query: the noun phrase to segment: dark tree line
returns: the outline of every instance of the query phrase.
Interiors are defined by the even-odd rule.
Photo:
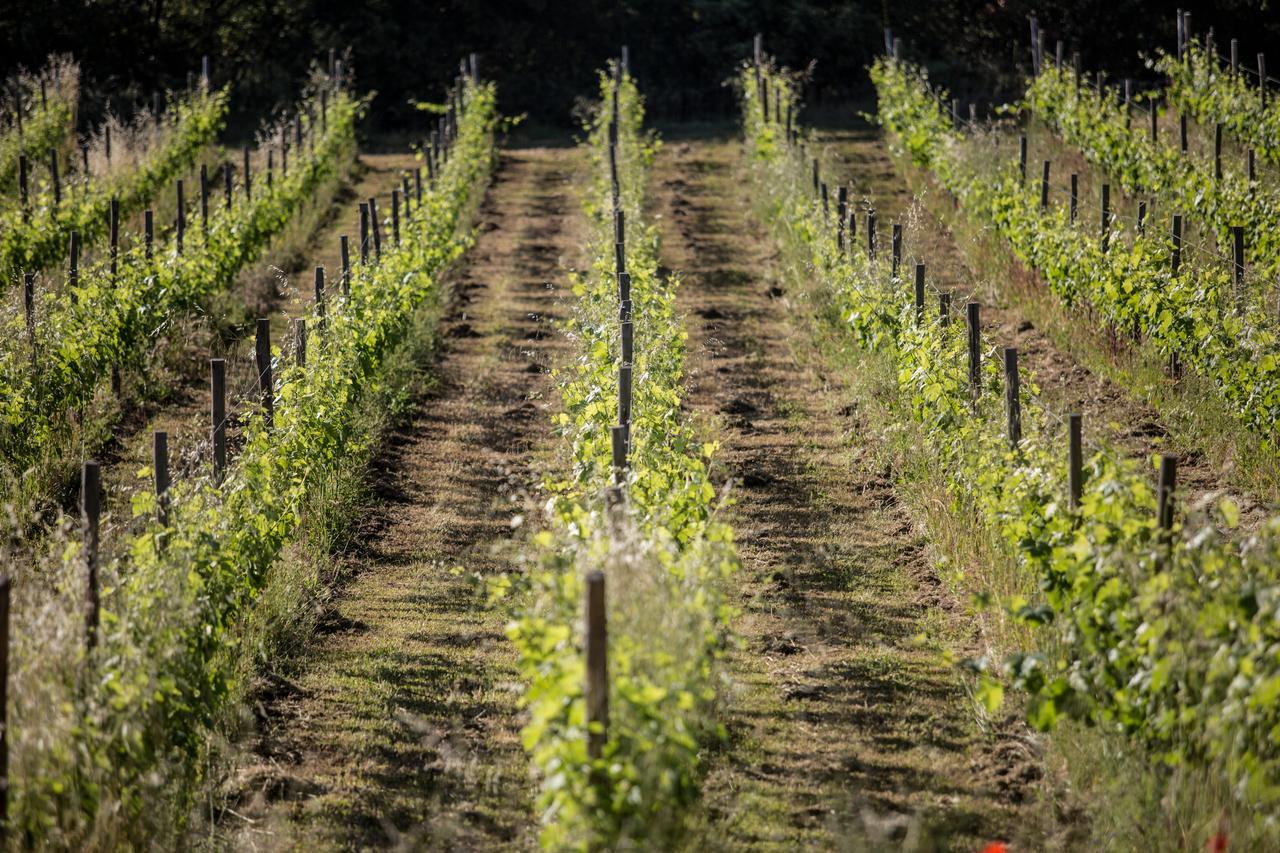
[[[789,65],[815,64],[810,100],[827,102],[867,96],[866,66],[883,47],[884,26],[903,38],[906,54],[927,62],[964,97],[1011,89],[1029,64],[1029,15],[1034,11],[1048,35],[1049,52],[1058,38],[1081,53],[1086,68],[1104,68],[1114,76],[1142,76],[1140,53],[1174,45],[1174,8],[1147,0],[955,0],[827,0],[506,0],[130,0],[0,0],[0,60],[6,73],[20,65],[38,67],[50,52],[72,52],[83,65],[88,116],[110,99],[117,105],[143,101],[157,87],[181,86],[205,53],[214,58],[215,83],[233,81],[240,124],[288,102],[309,66],[333,48],[348,49],[362,86],[378,91],[376,121],[383,128],[405,127],[414,120],[410,98],[438,99],[459,58],[472,50],[482,55],[482,73],[499,81],[504,110],[550,123],[569,123],[575,97],[591,91],[593,70],[627,43],[655,115],[670,118],[721,117],[733,110],[732,95],[721,85],[750,51],[752,34],[764,32],[767,50]],[[1280,69],[1280,15],[1268,1],[1186,2],[1198,34],[1213,26],[1220,44],[1239,36],[1246,58],[1273,46]]]

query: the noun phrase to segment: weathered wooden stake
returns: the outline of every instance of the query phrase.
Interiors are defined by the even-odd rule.
[[[243,150],[244,195],[247,201],[252,199],[251,160],[251,152],[249,146],[245,146]]]
[[[1138,204],[1136,232],[1140,235],[1145,234],[1145,221],[1147,214],[1147,202],[1141,199]]]
[[[1019,137],[1019,170],[1021,183],[1025,183],[1026,179],[1027,155],[1027,136],[1024,134]]]
[[[614,471],[615,482],[621,484],[625,482],[628,463],[627,455],[628,429],[624,424],[610,427],[611,439],[612,459]]]
[[[1158,133],[1158,121],[1159,115],[1157,102],[1153,96],[1149,103],[1150,111],[1150,140],[1153,145],[1158,143],[1159,136]]]
[[[344,296],[349,296],[350,292],[350,276],[351,278],[349,247],[349,240],[347,235],[340,235],[341,278],[341,289]]]
[[[633,363],[634,331],[633,323],[629,320],[625,320],[620,323],[621,337],[621,359],[624,364],[629,364]]]
[[[1230,39],[1230,71],[1233,76],[1238,75],[1239,59],[1239,43],[1237,38]]]
[[[391,195],[392,205],[392,218],[393,240],[395,246],[399,248],[400,242],[400,193],[399,189],[392,189]]]
[[[1188,119],[1186,113],[1182,112],[1179,117],[1180,150],[1182,154],[1187,154],[1189,150]]]
[[[1079,509],[1082,495],[1083,477],[1082,426],[1082,415],[1078,413],[1069,413],[1068,418],[1068,466],[1069,508],[1074,511]]]
[[[1158,486],[1158,524],[1161,530],[1167,534],[1172,530],[1174,515],[1174,494],[1176,489],[1177,457],[1172,455],[1162,454],[1160,458],[1160,464]]]
[[[69,234],[69,258],[68,285],[72,292],[71,297],[73,301],[77,298],[74,291],[78,286],[79,261],[80,257],[80,235],[78,230],[72,229]]]
[[[326,312],[324,287],[325,283],[325,278],[324,269],[321,265],[314,268],[314,289],[317,319],[320,330],[323,331],[326,324]]]
[[[902,235],[901,224],[896,222],[892,224],[891,249],[891,276],[897,278],[901,260],[902,246]]]
[[[51,176],[51,180],[55,205],[60,205],[61,201],[61,187],[59,173],[58,155],[56,149],[50,147],[49,152]]]
[[[203,236],[207,239],[208,234],[209,194],[209,186],[207,170],[207,165],[202,163],[199,172],[200,196],[201,227]]]
[[[1049,160],[1044,160],[1042,168],[1042,177],[1040,199],[1040,204],[1041,210],[1047,210],[1048,205],[1050,181],[1050,171],[1051,165]]]
[[[1247,150],[1247,180],[1251,184],[1256,183],[1256,172],[1255,151],[1252,147]]]
[[[413,170],[415,189],[416,204],[420,206],[422,202],[423,191],[422,172],[421,167],[415,166]]]
[[[967,318],[969,374],[972,395],[976,399],[980,392],[981,387],[980,356],[981,342],[980,307],[978,302],[972,301],[966,304]]]
[[[916,321],[918,325],[923,325],[925,309],[925,263],[917,263],[915,269],[914,290],[916,314]]]
[[[876,214],[874,210],[868,210],[866,216],[867,248],[868,255],[870,259],[874,260],[876,256]]]
[[[371,197],[368,201],[369,220],[375,256],[377,261],[381,262],[381,235],[379,219],[375,198]]]
[[[1104,183],[1101,188],[1101,205],[1100,238],[1101,248],[1104,253],[1108,250],[1109,244],[1111,215],[1110,210],[1110,184]]]
[[[1017,348],[1007,347],[1004,351],[1006,405],[1008,421],[1008,434],[1011,448],[1016,449],[1021,439],[1020,381],[1017,362]]]
[[[255,362],[258,375],[261,403],[263,407],[268,424],[272,424],[274,417],[274,393],[273,372],[271,356],[270,329],[270,320],[266,318],[258,318],[256,322],[255,353]]]
[[[108,213],[109,227],[109,253],[110,271],[113,281],[118,271],[119,247],[120,205],[118,198],[113,196],[110,200]]]
[[[604,574],[597,570],[589,573],[586,579],[585,609],[586,681],[585,690],[588,730],[588,756],[592,761],[601,759],[608,736],[609,712],[608,692],[607,629],[605,582]]]
[[[211,396],[211,438],[213,453],[213,474],[215,481],[220,481],[225,471],[227,459],[226,428],[226,398],[225,371],[226,363],[224,359],[216,358],[210,360]]]
[[[1265,57],[1264,53],[1260,52],[1257,54],[1258,74],[1260,83],[1259,87],[1260,107],[1264,110],[1266,109],[1267,99],[1266,85],[1267,81]]]
[[[1078,185],[1079,177],[1078,173],[1072,173],[1070,177],[1070,220],[1073,224],[1076,221],[1078,212]]]
[[[632,365],[625,362],[619,365],[618,372],[618,416],[619,424],[630,425],[631,421],[632,389]]]
[[[848,208],[848,190],[846,186],[842,185],[837,189],[837,248],[842,254],[844,250],[845,232]]]
[[[97,646],[100,608],[99,573],[99,535],[101,484],[99,462],[92,460],[83,462],[82,472],[81,507],[83,542],[87,584],[86,628],[86,645],[90,651]]]
[[[158,430],[153,432],[153,469],[157,519],[158,523],[162,526],[166,526],[168,522],[169,497],[168,492],[170,484],[168,441],[168,432]]]
[[[179,255],[183,254],[183,249],[186,220],[185,213],[184,184],[183,180],[179,179],[176,185],[177,213],[176,228],[176,248]]]

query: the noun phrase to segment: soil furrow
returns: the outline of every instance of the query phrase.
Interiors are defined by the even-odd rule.
[[[549,407],[555,404],[548,369],[567,343],[553,328],[558,310],[555,285],[577,252],[570,182],[576,163],[572,148],[506,151],[479,215],[478,240],[453,279],[435,390],[416,407],[410,423],[389,437],[373,471],[379,500],[366,538],[350,561],[353,579],[341,589],[296,677],[264,694],[254,761],[240,772],[244,803],[234,811],[251,821],[239,835],[246,846],[272,850],[279,847],[362,848],[374,846],[487,849],[531,846],[535,835],[531,780],[519,738],[518,681],[513,648],[504,636],[502,613],[487,606],[480,579],[509,568],[513,516],[524,509],[533,458],[552,442]]]
[[[866,436],[850,431],[849,401],[824,380],[804,321],[793,312],[809,309],[786,293],[772,240],[751,214],[749,178],[737,142],[693,142],[666,147],[655,168],[654,203],[662,225],[664,263],[685,273],[680,295],[690,334],[690,384],[687,404],[723,444],[718,458],[737,498],[731,511],[743,560],[735,628],[744,643],[729,655],[728,747],[711,760],[706,788],[706,838],[736,849],[790,849],[800,845],[857,849],[933,839],[961,850],[1012,833],[1038,771],[1031,745],[988,737],[979,730],[960,675],[943,654],[962,612],[943,590],[924,541],[895,495],[893,480],[871,451]]]

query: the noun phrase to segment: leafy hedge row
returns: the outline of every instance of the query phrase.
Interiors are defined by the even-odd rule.
[[[37,162],[44,159],[51,148],[61,150],[73,131],[79,92],[79,66],[67,59],[55,58],[36,76],[20,75],[13,81],[12,94],[17,108],[24,109],[21,134],[15,119],[0,137],[0,186],[6,194],[13,193],[16,200],[20,155]],[[41,98],[42,82],[44,94]]]
[[[67,427],[67,412],[87,405],[112,366],[137,367],[174,322],[198,307],[205,298],[226,288],[311,199],[317,187],[342,169],[355,150],[355,125],[364,105],[344,92],[336,92],[330,104],[327,128],[310,153],[300,153],[287,175],[277,175],[271,185],[257,181],[250,199],[241,191],[231,207],[211,203],[207,238],[196,227],[188,229],[183,253],[177,253],[176,242],[160,246],[150,260],[139,243],[121,255],[117,274],[112,275],[108,258],[80,271],[79,285],[64,293],[45,293],[41,299],[33,345],[22,315],[10,315],[0,353],[0,452],[5,456],[4,477],[12,481],[40,459],[42,450],[62,437]]]
[[[18,280],[22,272],[33,272],[49,267],[66,255],[70,230],[78,231],[84,244],[92,243],[108,231],[111,198],[118,198],[122,217],[139,211],[183,170],[189,167],[222,127],[229,98],[227,89],[209,91],[199,88],[172,105],[162,143],[136,168],[80,191],[64,180],[59,203],[55,198],[51,181],[32,186],[29,217],[15,204],[0,215],[0,272],[8,284]]]
[[[990,225],[1008,241],[1015,255],[1035,271],[1066,306],[1088,305],[1115,329],[1139,332],[1161,355],[1172,356],[1212,381],[1227,408],[1270,449],[1277,449],[1277,428],[1280,424],[1280,341],[1272,321],[1258,307],[1239,314],[1231,310],[1233,285],[1230,270],[1217,266],[1196,268],[1184,263],[1176,275],[1171,272],[1172,237],[1162,230],[1128,237],[1125,227],[1116,223],[1104,252],[1099,234],[1070,222],[1062,209],[1040,210],[1037,189],[1021,183],[1015,162],[1005,162],[992,171],[975,164],[983,159],[973,155],[983,141],[968,139],[953,130],[936,99],[947,95],[932,88],[923,69],[901,62],[880,60],[871,70],[880,97],[879,120],[916,164],[927,168],[977,221]]]
[[[308,316],[307,366],[288,365],[278,347],[273,353],[278,379],[273,425],[257,412],[246,417],[242,452],[220,484],[197,478],[174,485],[167,525],[150,524],[104,572],[101,636],[96,650],[84,654],[81,563],[75,546],[41,578],[19,577],[12,717],[11,816],[17,832],[56,846],[148,846],[152,839],[119,834],[141,826],[176,780],[199,774],[198,762],[234,686],[242,629],[283,547],[295,536],[307,491],[344,458],[359,451],[358,405],[377,388],[384,359],[407,334],[415,308],[436,289],[438,273],[470,244],[463,219],[492,171],[495,106],[493,86],[468,84],[455,148],[437,181],[402,223],[402,245],[384,247],[380,264],[355,268],[349,297],[330,295],[324,318]],[[135,512],[151,514],[154,500],[135,500]]]
[[[1161,534],[1155,518],[1156,502],[1146,471],[1103,448],[1087,459],[1082,501],[1077,510],[1068,508],[1065,438],[1034,398],[1034,383],[1023,381],[1023,440],[1012,450],[1006,434],[1002,382],[993,341],[983,338],[980,394],[975,403],[968,381],[964,322],[916,319],[911,284],[891,276],[888,263],[871,261],[860,244],[837,252],[834,228],[810,196],[807,166],[781,142],[781,127],[763,119],[749,71],[743,77],[745,127],[757,182],[770,202],[772,227],[807,263],[860,346],[895,362],[900,396],[956,502],[955,511],[972,513],[1023,565],[1032,597],[1003,602],[1012,617],[1048,628],[1037,634],[1042,648],[1013,655],[1001,663],[981,660],[980,696],[993,708],[1004,695],[1001,677],[1029,693],[1029,720],[1044,729],[1067,715],[1127,733],[1166,764],[1201,763],[1223,772],[1240,798],[1259,806],[1260,821],[1275,817],[1280,801],[1280,588],[1275,569],[1280,553],[1280,518],[1237,544],[1218,532],[1238,522],[1238,509],[1226,498],[1206,512],[1179,512],[1172,535]],[[943,160],[956,143],[941,133],[947,126],[921,72],[881,59],[873,70],[883,119],[897,145],[916,150],[928,139],[931,161]],[[773,89],[795,98],[789,77],[769,71]]]
[[[643,108],[633,80],[623,73],[618,90],[620,205],[625,214],[627,268],[630,273],[635,335],[632,437],[624,506],[611,521],[603,492],[612,482],[610,427],[617,423],[617,370],[620,353],[619,297],[614,268],[614,229],[607,151],[614,79],[601,74],[601,100],[586,126],[592,179],[585,205],[590,222],[591,269],[573,279],[575,310],[567,331],[577,345],[577,360],[558,373],[563,409],[555,423],[571,453],[572,469],[546,483],[548,527],[534,536],[535,562],[527,574],[512,580],[519,605],[509,632],[519,651],[531,717],[523,738],[542,779],[539,807],[544,820],[543,844],[549,848],[610,849],[626,842],[658,847],[679,833],[682,811],[698,794],[702,744],[722,733],[715,721],[716,671],[730,616],[723,581],[738,566],[730,527],[715,517],[716,494],[707,469],[716,445],[700,441],[680,414],[687,335],[674,308],[677,279],[659,274],[657,229],[644,222],[645,175],[658,144],[642,132]],[[608,604],[609,728],[602,760],[590,761],[584,697],[583,600],[585,574],[599,568],[606,576]]]
[[[1192,40],[1184,49],[1186,59],[1180,61],[1176,55],[1160,54],[1151,64],[1169,79],[1167,94],[1173,105],[1204,125],[1223,124],[1225,130],[1255,149],[1257,157],[1280,165],[1280,102],[1273,95],[1263,107],[1258,88],[1250,84],[1245,73],[1232,74],[1221,66],[1216,56],[1210,54]]]
[[[1123,105],[1111,93],[1100,93],[1085,84],[1077,88],[1071,71],[1049,64],[1031,81],[1021,106],[1037,116],[1129,192],[1152,191],[1168,201],[1171,210],[1203,222],[1221,247],[1232,246],[1232,226],[1244,227],[1246,264],[1257,267],[1261,279],[1271,281],[1280,267],[1280,199],[1270,187],[1248,180],[1242,169],[1224,168],[1222,177],[1215,177],[1212,161],[1200,161],[1169,144],[1150,140],[1149,130],[1140,123],[1128,128]],[[1168,215],[1155,231],[1168,230]]]

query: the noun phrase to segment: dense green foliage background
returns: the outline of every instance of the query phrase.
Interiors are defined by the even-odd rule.
[[[1057,38],[1081,50],[1086,67],[1143,77],[1138,52],[1175,45],[1173,4],[1141,0],[780,0],[363,0],[0,0],[0,70],[39,65],[50,52],[73,52],[84,66],[89,120],[109,95],[117,105],[145,95],[159,85],[181,85],[206,53],[215,58],[214,83],[234,82],[233,102],[244,117],[289,101],[309,62],[332,47],[349,48],[362,83],[380,92],[373,114],[383,127],[405,126],[412,115],[407,99],[439,95],[460,55],[473,50],[482,53],[484,73],[499,83],[506,112],[528,111],[534,119],[568,124],[575,96],[594,90],[593,70],[626,43],[656,119],[736,115],[736,104],[721,83],[732,76],[734,63],[749,54],[753,32],[765,32],[768,50],[793,68],[817,60],[810,101],[870,95],[864,69],[883,46],[883,27],[893,27],[913,59],[946,66],[951,87],[962,97],[1006,88],[1029,60],[1027,16],[1034,10],[1047,31],[1049,51]],[[1220,45],[1238,36],[1245,58],[1280,45],[1280,11],[1273,0],[1223,0],[1213,3],[1184,1],[1198,33],[1215,26]]]

